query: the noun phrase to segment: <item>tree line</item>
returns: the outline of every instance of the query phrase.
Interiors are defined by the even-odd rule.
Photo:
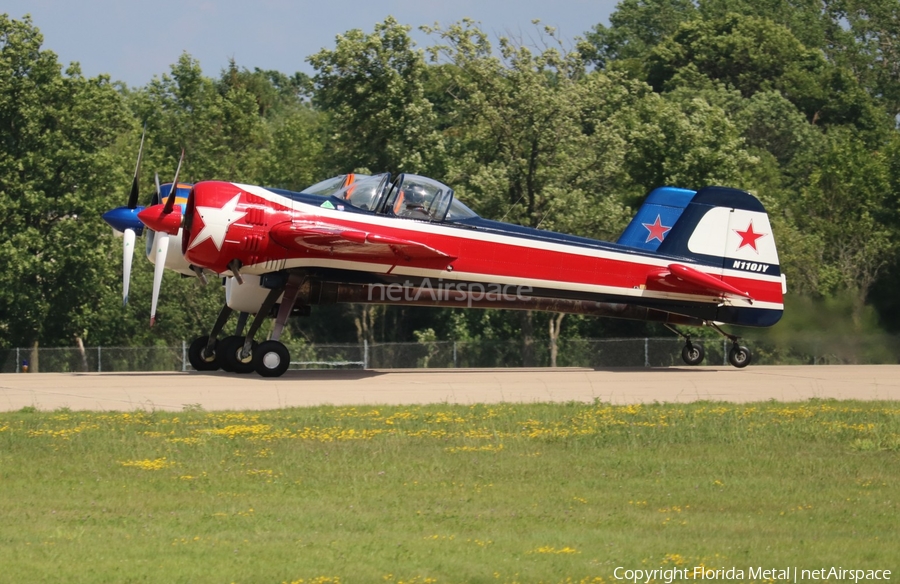
[[[484,217],[614,241],[652,187],[670,185],[696,189],[715,183],[752,191],[769,209],[789,287],[785,325],[806,330],[900,330],[900,303],[897,299],[900,216],[900,0],[621,0],[608,25],[598,24],[573,41],[538,23],[530,40],[490,37],[472,20],[425,28],[432,44],[419,48],[410,37],[411,28],[389,17],[368,32],[354,29],[336,37],[334,45],[306,58],[313,75],[246,68],[232,61],[216,78],[208,76],[188,53],[142,87],[131,88],[104,75],[85,79],[76,63],[63,68],[28,16],[18,21],[0,14],[0,319],[0,346],[167,345],[208,331],[224,298],[221,288],[167,274],[160,299],[158,326],[147,328],[151,265],[136,260],[129,305],[121,303],[121,243],[101,220],[100,213],[125,203],[143,126],[147,134],[140,188],[142,204],[150,200],[156,170],[163,182],[170,180],[182,148],[187,152],[181,180],[228,180],[299,190],[325,177],[348,172],[409,172],[430,175],[452,186],[460,198]],[[312,342],[522,339],[525,361],[535,339],[655,333],[654,325],[527,312],[352,306],[316,307],[310,317],[292,320],[290,336]]]

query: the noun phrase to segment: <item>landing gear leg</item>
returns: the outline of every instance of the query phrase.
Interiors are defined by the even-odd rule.
[[[705,356],[705,350],[701,343],[692,342],[690,335],[688,335],[679,331],[666,323],[664,326],[685,340],[685,345],[683,348],[681,353],[683,361],[688,365],[693,366],[699,365],[703,360]]]
[[[235,335],[238,336],[243,336],[243,332],[247,322],[250,313],[244,312],[240,312],[237,320]]]
[[[735,335],[729,334],[722,330],[719,326],[714,323],[708,322],[707,325],[711,327],[719,333],[732,341],[732,346],[728,353],[728,360],[730,364],[737,368],[743,368],[748,366],[752,360],[752,355],[750,350],[745,346],[739,344],[740,338]]]
[[[254,352],[253,359],[253,365],[258,374],[264,377],[278,377],[284,374],[290,366],[290,356],[287,348],[279,340],[297,297],[300,282],[293,278],[289,281],[284,291],[284,296],[277,315],[270,339],[260,344]]]
[[[261,325],[267,317],[283,289],[279,288],[271,290],[254,318],[245,337],[242,333],[249,315],[243,312],[239,318],[237,333],[234,337],[228,337],[223,356],[227,362],[227,369],[240,374],[245,374],[254,372],[253,353],[258,345],[254,337]]]

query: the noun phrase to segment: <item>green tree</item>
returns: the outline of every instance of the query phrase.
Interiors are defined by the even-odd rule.
[[[324,178],[322,154],[326,135],[323,122],[324,116],[312,107],[308,97],[313,93],[312,80],[305,73],[296,73],[291,77],[276,71],[240,68],[232,59],[218,82],[219,93],[224,98],[245,93],[251,95],[257,104],[259,117],[263,122],[267,134],[258,172],[255,179],[267,186],[296,190],[300,190]],[[254,128],[253,136],[261,130]]]
[[[281,116],[277,123],[270,124],[271,142],[264,155],[260,179],[263,185],[299,191],[326,177],[324,154],[325,131],[322,114],[302,103]]]
[[[716,20],[724,18],[731,14],[737,14],[775,22],[789,29],[793,35],[806,47],[825,50],[836,45],[843,33],[833,0],[698,0],[698,11],[705,20]]]
[[[666,89],[666,84],[680,69],[691,65],[708,78],[721,81],[738,90],[745,98],[767,89],[788,89],[797,84],[805,84],[818,78],[818,74],[825,64],[824,58],[817,51],[808,49],[785,27],[769,20],[732,13],[720,19],[696,20],[682,24],[671,36],[652,50],[648,56],[648,81],[657,92]]]
[[[324,49],[307,59],[316,70],[313,103],[328,116],[331,130],[325,153],[331,172],[337,174],[361,168],[377,171],[429,173],[441,162],[441,140],[436,128],[436,117],[431,104],[425,97],[426,64],[423,51],[415,48],[415,44],[408,34],[410,27],[399,24],[394,18],[390,17],[376,25],[373,33],[367,34],[357,28],[337,37],[335,49]]]
[[[892,119],[900,114],[900,2],[896,0],[843,0],[836,2],[835,18],[849,25],[844,44],[838,45],[841,51],[842,61],[852,69],[863,86],[873,95],[877,97]]]
[[[598,23],[585,36],[587,43],[582,50],[586,57],[597,66],[601,68],[613,67],[635,69],[649,51],[677,30],[678,26],[683,22],[697,18],[698,12],[692,0],[622,0],[610,16],[610,27]]]
[[[440,72],[447,76],[442,85],[454,102],[447,119],[450,127],[445,132],[449,157],[448,180],[457,190],[457,194],[485,216],[520,224],[602,237],[621,230],[625,213],[616,188],[625,178],[621,163],[623,140],[603,119],[625,102],[634,100],[635,83],[624,82],[623,88],[604,75],[586,76],[581,54],[564,50],[551,29],[545,29],[545,46],[537,50],[516,44],[506,38],[499,38],[499,56],[494,55],[488,37],[469,20],[443,29],[429,29],[443,41],[431,50],[433,61],[441,63]],[[531,311],[519,313],[525,364],[534,364],[533,341],[535,322]],[[561,321],[557,316],[549,330],[552,342],[559,336]]]
[[[181,179],[190,182],[215,179],[248,182],[259,182],[265,153],[270,139],[267,125],[261,115],[257,95],[243,85],[220,83],[203,75],[199,62],[183,53],[177,63],[171,67],[171,73],[155,78],[145,87],[131,94],[130,105],[136,116],[145,122],[147,127],[146,168],[173,168],[183,148],[187,154]],[[161,180],[171,180],[168,174],[161,173]],[[147,182],[152,186],[152,174],[148,172]]]
[[[741,103],[739,111],[735,114],[734,119],[749,147],[767,152],[773,156],[781,168],[789,167],[796,157],[815,148],[815,143],[820,139],[821,133],[816,127],[809,124],[804,115],[788,100],[780,92],[770,91],[757,93]]]
[[[263,70],[256,68],[252,71],[245,68],[239,68],[235,60],[230,59],[228,68],[223,71],[218,83],[220,95],[227,96],[231,89],[242,89],[253,95],[258,107],[259,116],[266,119],[275,118],[293,109],[304,101],[312,92],[312,82],[307,74],[299,72],[289,76],[275,70]]]
[[[675,185],[696,189],[710,185],[735,185],[744,170],[756,162],[747,152],[738,128],[723,109],[699,97],[686,100],[671,99],[655,94],[648,94],[632,110],[621,115],[629,117],[627,140],[629,146],[625,161],[630,176],[641,188],[636,192],[642,195],[658,185]]]
[[[894,219],[897,197],[891,186],[890,162],[883,152],[872,152],[857,135],[847,129],[829,133],[825,150],[809,181],[790,207],[791,219],[798,230],[815,243],[816,260],[800,273],[808,280],[804,284],[817,293],[826,296],[848,295],[852,298],[854,318],[860,323],[868,293],[886,266],[893,262],[900,245],[897,241],[898,230]]]
[[[454,102],[445,136],[450,157],[448,179],[461,197],[485,216],[534,227],[561,227],[595,237],[610,230],[610,224],[598,225],[595,217],[579,217],[587,222],[579,224],[574,201],[579,208],[614,197],[624,177],[620,163],[624,145],[622,138],[603,120],[619,107],[635,99],[634,93],[642,90],[633,83],[623,80],[623,87],[605,75],[587,76],[579,53],[563,51],[559,46],[549,46],[537,52],[503,38],[499,39],[500,56],[495,56],[486,35],[469,21],[433,31],[445,43],[432,48],[432,59],[445,62],[442,72],[449,77],[443,83]],[[601,218],[618,222],[619,216]]]
[[[886,329],[895,333],[900,330],[900,295],[896,294],[900,281],[900,249],[894,253],[893,258],[875,284],[869,296],[869,300],[876,308]],[[883,151],[889,171],[890,191],[889,199],[883,211],[887,216],[886,220],[896,231],[900,225],[900,131],[894,131],[889,142]]]
[[[860,84],[849,69],[828,61],[820,49],[805,47],[786,27],[766,19],[730,13],[720,19],[700,19],[683,23],[674,34],[652,50],[647,58],[647,79],[657,92],[676,89],[686,79],[695,81],[697,74],[738,90],[745,99],[764,91],[777,91],[799,108],[811,123],[818,125],[851,125],[868,134],[870,144],[879,141],[888,125],[887,116]]]
[[[109,257],[108,229],[99,217],[110,206],[111,194],[117,190],[120,169],[126,164],[113,148],[120,137],[133,127],[121,97],[106,76],[86,80],[75,63],[63,73],[54,53],[41,48],[43,37],[28,17],[18,21],[0,14],[0,213],[5,217],[0,229],[0,340],[5,344],[69,345],[97,328],[100,311],[118,295],[109,283],[117,281]]]

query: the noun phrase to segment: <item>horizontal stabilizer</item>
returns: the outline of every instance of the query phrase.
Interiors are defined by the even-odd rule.
[[[750,294],[735,287],[714,276],[681,264],[674,263],[667,265],[668,273],[661,273],[660,277],[670,285],[677,287],[683,282],[695,287],[725,296],[734,296],[742,298],[752,304],[753,300]],[[693,290],[685,290],[686,293]]]

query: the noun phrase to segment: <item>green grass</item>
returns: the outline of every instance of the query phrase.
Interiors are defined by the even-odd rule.
[[[900,495],[900,405],[893,403],[815,401],[796,404],[765,403],[622,406],[587,404],[288,409],[268,412],[94,413],[24,411],[0,415],[0,580],[11,582],[406,582],[611,582],[615,568],[728,567],[870,568],[900,570],[900,547],[896,541]]]

